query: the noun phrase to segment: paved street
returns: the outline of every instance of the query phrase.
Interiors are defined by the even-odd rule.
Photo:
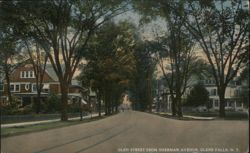
[[[220,152],[234,152],[243,153],[247,151],[248,147],[248,121],[224,121],[220,120],[202,121],[195,120],[193,121],[182,121],[173,119],[169,119],[145,113],[139,112],[128,111],[110,117],[105,119],[88,123],[66,127],[40,132],[5,138],[1,139],[1,152],[4,153],[81,153],[79,152],[94,153],[143,152],[206,152],[210,151],[215,153]]]

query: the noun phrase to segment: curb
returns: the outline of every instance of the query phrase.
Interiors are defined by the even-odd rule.
[[[201,117],[195,116],[183,115],[183,118],[187,118],[195,120],[214,120],[217,118],[215,117]],[[169,113],[158,113],[154,112],[154,114],[159,115],[166,115],[173,116]]]

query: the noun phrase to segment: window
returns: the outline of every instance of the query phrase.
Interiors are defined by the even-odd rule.
[[[23,78],[35,78],[34,71],[21,71],[20,77]]]
[[[15,91],[15,87],[14,84],[11,84],[10,87],[10,91],[13,92]]]
[[[236,107],[241,107],[242,105],[242,103],[240,102],[236,102]]]
[[[209,84],[209,80],[205,80],[205,84]]]
[[[212,83],[213,85],[216,84],[215,80],[213,80]]]
[[[25,78],[29,78],[29,74],[26,70],[25,73]]]
[[[20,91],[20,84],[16,84],[15,87],[16,88],[15,91]]]
[[[219,101],[218,100],[214,100],[214,105],[215,107],[219,107]]]
[[[24,78],[25,76],[25,71],[21,71],[20,76],[20,78]]]
[[[43,84],[43,89],[42,87],[43,92],[44,92],[48,93],[49,91],[49,84]]]
[[[36,92],[37,91],[37,87],[36,84],[32,84],[32,92]]]
[[[3,91],[4,89],[4,84],[1,80],[0,82],[0,91]]]
[[[216,89],[212,89],[210,92],[211,97],[212,96],[216,96],[217,94],[217,90]]]
[[[34,71],[29,71],[29,76],[30,78],[34,78]]]
[[[20,74],[20,78],[25,78],[25,71],[21,71]]]
[[[13,92],[20,92],[20,84],[10,84],[10,91]]]
[[[240,97],[240,92],[237,88],[234,92],[234,96],[238,97],[239,95]]]

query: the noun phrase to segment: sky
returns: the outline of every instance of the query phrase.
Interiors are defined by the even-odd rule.
[[[154,40],[155,38],[153,30],[154,31],[156,31],[158,33],[163,34],[167,31],[167,27],[166,23],[163,19],[159,18],[158,18],[150,23],[148,24],[142,25],[141,26],[139,20],[140,22],[141,15],[138,14],[138,13],[131,11],[128,12],[123,14],[116,17],[117,22],[121,21],[122,20],[127,20],[135,24],[139,30],[139,34],[140,34],[142,39],[145,40]],[[205,60],[207,60],[207,59],[201,48],[197,45],[196,45],[194,49],[194,53],[201,58]],[[243,6],[247,9],[249,9],[249,1],[247,0],[242,0]],[[158,64],[156,73],[157,77],[161,77],[162,75],[160,68]],[[232,1],[227,1],[224,3],[224,7],[230,7],[230,2]],[[220,8],[220,2],[218,1],[217,7]],[[168,64],[167,60],[163,63]]]
[[[113,19],[116,22],[127,20],[130,22],[132,22],[138,29],[139,34],[140,34],[142,39],[147,40],[151,40],[155,39],[153,31],[157,31],[157,33],[165,33],[167,25],[166,26],[166,22],[162,19],[161,18],[157,18],[157,20],[151,21],[153,22],[147,24],[141,25],[140,22],[141,15],[133,11],[129,11],[120,15],[119,15]],[[196,49],[196,53],[200,55],[198,56],[204,57],[202,54],[202,50],[197,47]],[[248,7],[249,5],[249,1],[247,0],[242,0],[243,3],[248,3]],[[79,74],[78,72],[75,74]]]

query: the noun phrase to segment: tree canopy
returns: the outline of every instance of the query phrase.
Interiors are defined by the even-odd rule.
[[[1,12],[5,15],[0,17],[4,20],[9,21],[8,23],[15,25],[15,31],[24,38],[31,38],[41,45],[47,55],[60,82],[60,86],[62,97],[61,96],[62,104],[62,113],[61,120],[68,120],[67,111],[67,103],[68,87],[70,84],[76,70],[82,58],[81,53],[85,51],[89,40],[95,30],[105,22],[113,17],[126,11],[127,9],[128,2],[120,0],[114,1],[89,0],[85,1],[77,0],[48,0],[32,2],[32,1],[21,0],[19,1],[7,1],[1,2]]]
[[[125,92],[129,85],[130,81],[133,77],[134,71],[134,61],[133,50],[134,42],[133,33],[134,26],[126,22],[116,23],[110,22],[103,25],[101,29],[97,30],[93,37],[90,39],[90,43],[88,45],[88,52],[84,55],[87,63],[82,69],[82,73],[80,77],[84,86],[88,86],[94,90],[98,95],[98,96],[103,98],[105,103],[106,113],[109,114],[111,113],[113,106],[118,107],[121,96],[123,92]]]

